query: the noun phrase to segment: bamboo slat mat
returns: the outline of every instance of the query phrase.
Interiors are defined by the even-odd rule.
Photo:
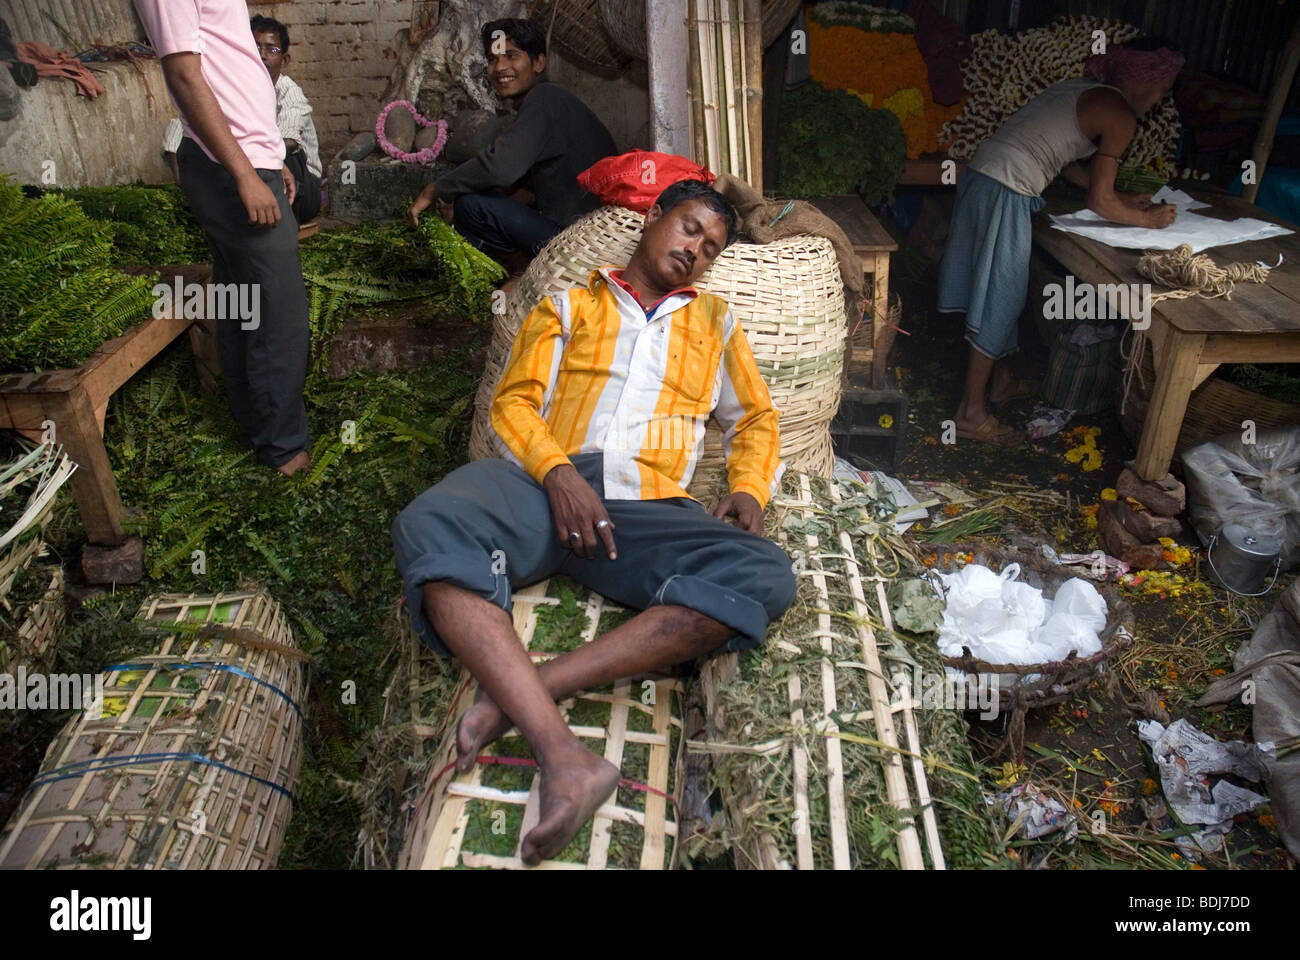
[[[559,704],[571,729],[589,748],[620,768],[623,777],[643,784],[656,792],[618,790],[597,812],[583,843],[583,832],[562,856],[530,869],[611,869],[611,841],[616,824],[633,825],[639,834],[636,869],[663,870],[673,865],[677,832],[674,800],[682,744],[679,708],[681,685],[677,680],[621,681],[614,686],[612,693],[583,692]],[[519,851],[523,836],[536,824],[539,807],[538,774],[532,769],[528,789],[508,789],[483,783],[492,765],[477,764],[463,776],[448,768],[456,756],[455,737],[459,719],[474,701],[477,685],[466,670],[452,709],[452,720],[434,758],[398,863],[405,869],[444,869],[458,866],[524,870]],[[547,596],[548,580],[514,594],[514,625],[523,646],[531,651],[540,607],[557,601]],[[595,637],[602,614],[623,610],[593,593],[585,605],[587,622],[582,638],[587,643]],[[517,757],[520,752],[517,732],[513,730],[486,753]],[[508,853],[482,851],[481,824],[513,849]],[[599,724],[573,722],[572,715],[583,706],[588,714],[594,705],[607,719]],[[636,730],[628,723],[636,712],[650,719],[650,730]],[[644,766],[631,758],[632,748],[644,747],[648,757]],[[535,663],[548,657],[534,655]],[[620,803],[620,795],[633,799]]]

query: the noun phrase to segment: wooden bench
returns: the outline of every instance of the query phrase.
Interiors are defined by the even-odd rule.
[[[864,276],[871,278],[870,315],[873,321],[872,349],[868,351],[855,347],[846,361],[846,366],[865,366],[870,368],[870,387],[882,390],[886,385],[886,361],[896,331],[887,324],[890,256],[899,246],[878,221],[862,199],[854,194],[810,198],[809,201],[843,229],[856,255],[862,260]],[[859,318],[850,318],[851,330]]]
[[[79,468],[69,480],[90,544],[114,547],[124,541],[122,502],[102,438],[108,398],[181,334],[192,328],[191,345],[199,359],[201,378],[204,366],[219,371],[215,335],[193,319],[167,316],[146,320],[104,344],[78,368],[0,376],[0,427],[39,442],[47,438],[62,446]],[[211,271],[204,266],[179,271],[186,281],[204,282]]]

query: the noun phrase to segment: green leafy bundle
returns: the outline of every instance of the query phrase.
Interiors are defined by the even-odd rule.
[[[0,291],[0,373],[77,366],[101,345],[149,316],[153,301],[151,290],[156,278],[124,275],[109,265],[112,248],[110,228],[89,219],[75,201],[54,194],[28,200],[14,182],[0,178]]]
[[[857,192],[871,206],[889,200],[902,175],[907,144],[898,118],[890,111],[869,108],[858,98],[844,91],[828,90],[811,81],[785,93],[782,100],[778,151],[779,163],[778,191],[794,198]]]
[[[210,255],[204,232],[191,212],[183,191],[175,183],[155,186],[137,185],[71,189],[59,193],[76,201],[91,219],[111,224],[114,249],[111,263],[129,265],[152,264],[182,264],[208,262]]]
[[[457,314],[477,323],[488,315],[493,288],[505,275],[502,267],[463,240],[452,228],[436,217],[425,216],[417,233],[404,224],[366,225],[323,233],[301,245],[301,256],[308,297],[315,372],[322,371],[328,361],[328,344],[354,307],[423,299],[433,314]]]

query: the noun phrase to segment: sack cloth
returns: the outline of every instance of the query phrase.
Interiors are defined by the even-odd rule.
[[[61,77],[73,81],[77,86],[79,92],[92,99],[105,92],[105,89],[84,64],[67,53],[38,42],[22,42],[17,44],[17,53],[21,60],[32,65],[40,77]]]
[[[1216,680],[1196,704],[1201,707],[1225,705],[1243,694],[1247,680],[1253,682],[1252,733],[1256,743],[1278,742],[1300,737],[1300,580],[1296,580],[1281,596],[1270,613],[1262,618],[1250,640],[1241,646],[1234,655],[1235,672]],[[1267,752],[1262,755],[1269,782],[1270,801],[1279,833],[1291,855],[1300,860],[1300,749],[1279,758]]]
[[[792,209],[777,221],[788,201],[769,200],[742,179],[729,174],[721,174],[713,186],[735,206],[741,222],[741,230],[753,243],[764,244],[795,235],[810,235],[823,237],[830,241],[837,255],[841,277],[848,293],[851,308],[850,315],[854,315],[864,292],[864,278],[862,264],[842,228],[828,216],[806,201],[794,200]]]

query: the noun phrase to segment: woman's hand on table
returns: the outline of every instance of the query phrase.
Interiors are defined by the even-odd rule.
[[[1155,229],[1163,229],[1171,225],[1175,220],[1177,213],[1176,204],[1151,204],[1144,212],[1147,227]]]

